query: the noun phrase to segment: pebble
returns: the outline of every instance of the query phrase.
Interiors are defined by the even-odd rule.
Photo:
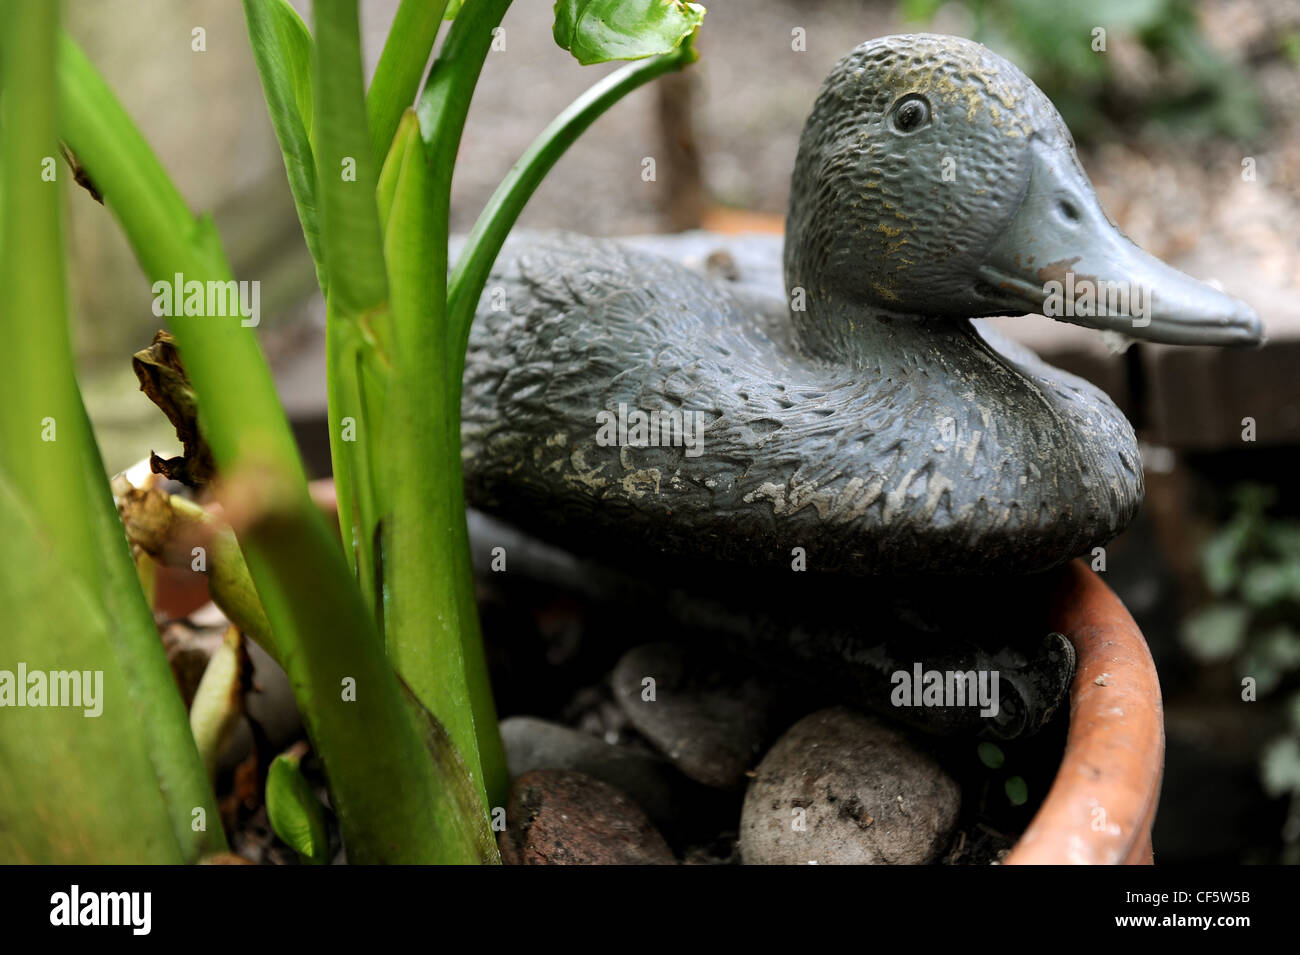
[[[763,758],[745,796],[740,829],[740,851],[745,864],[921,864],[934,862],[948,843],[958,817],[960,798],[959,787],[930,755],[916,748],[906,736],[876,720],[838,706],[809,715],[790,728]]]
[[[658,757],[609,743],[588,733],[535,717],[515,716],[502,721],[500,728],[510,774],[514,778],[534,770],[553,769],[579,772],[612,786],[630,796],[662,830],[669,831],[679,820],[684,802],[693,801],[685,788],[695,786],[682,778],[670,763]]]
[[[613,787],[581,773],[559,770],[539,770],[522,774],[512,785],[506,817],[506,829],[497,837],[504,865],[671,865],[677,863],[665,840],[634,801]]]
[[[773,695],[737,657],[716,657],[666,644],[648,644],[629,650],[616,665],[612,677],[614,695],[634,728],[658,748],[685,775],[704,785],[720,789],[740,789],[772,735],[770,728]]]

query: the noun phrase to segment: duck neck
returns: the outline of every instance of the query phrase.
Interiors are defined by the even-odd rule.
[[[961,335],[967,323],[892,313],[863,303],[836,299],[830,296],[810,296],[803,311],[794,306],[791,313],[798,342],[807,354],[832,363],[858,368],[878,368],[890,364],[902,364],[935,347],[941,348],[954,337]]]

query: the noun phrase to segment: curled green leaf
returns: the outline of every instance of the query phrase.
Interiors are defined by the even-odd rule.
[[[555,7],[554,37],[558,45],[572,53],[583,66],[615,60],[634,60],[673,52],[698,29],[706,12],[703,6],[681,0],[557,0]]]
[[[266,787],[266,802],[268,817],[275,835],[296,851],[305,863],[312,864],[325,864],[328,854],[328,832],[323,807],[300,769],[301,752],[291,752],[277,756],[269,768]]]

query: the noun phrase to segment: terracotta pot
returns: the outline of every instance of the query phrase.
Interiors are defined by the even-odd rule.
[[[1064,757],[1048,796],[1005,862],[1009,864],[1152,864],[1151,835],[1163,773],[1164,731],[1162,700],[1156,671],[1145,640],[1127,610],[1106,584],[1082,562],[1076,561],[1061,570],[1050,610],[1052,628],[1068,636],[1078,653],[1078,667],[1070,693],[1070,724]]]
[[[1077,651],[1078,667],[1070,692],[1070,723],[1064,756],[1056,777],[1042,806],[1007,858],[1004,864],[1152,864],[1151,835],[1163,772],[1164,734],[1162,699],[1154,664],[1143,636],[1120,600],[1083,562],[1075,561],[1059,571],[1049,609],[1049,626],[1069,638]],[[201,575],[178,571],[160,578],[154,605],[174,611],[194,609],[206,600],[206,581]],[[312,497],[323,511],[332,514],[335,504],[332,481],[312,481]]]

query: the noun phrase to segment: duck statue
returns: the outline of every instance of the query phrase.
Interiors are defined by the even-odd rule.
[[[1071,135],[1048,98],[1015,66],[974,41],[922,33],[873,39],[844,56],[827,77],[803,130],[793,174],[784,248],[785,287],[760,300],[672,261],[612,241],[562,234],[514,236],[500,255],[475,319],[466,370],[462,438],[469,501],[540,536],[614,560],[637,553],[775,569],[804,554],[809,567],[848,575],[1021,574],[1046,570],[1111,539],[1132,519],[1144,493],[1142,467],[1132,425],[1099,389],[1046,363],[972,319],[1036,312],[1145,341],[1192,345],[1253,345],[1261,340],[1261,322],[1250,307],[1141,251],[1106,216],[1076,156]]]

